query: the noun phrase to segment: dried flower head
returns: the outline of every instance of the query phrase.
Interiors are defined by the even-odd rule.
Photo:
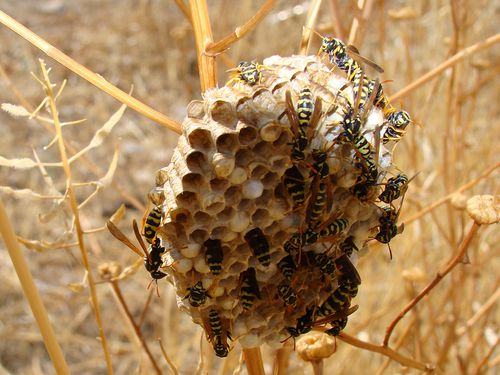
[[[334,354],[336,350],[336,345],[335,338],[329,336],[323,333],[319,332],[311,332],[299,338],[296,343],[296,350],[298,354],[303,360],[308,362],[317,361],[327,358]]]
[[[467,211],[470,216],[479,224],[492,224],[500,222],[500,200],[499,196],[485,195],[477,195],[470,198],[467,202]]]

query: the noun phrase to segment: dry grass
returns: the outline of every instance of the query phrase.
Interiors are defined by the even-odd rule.
[[[384,67],[385,90],[397,98],[418,122],[398,145],[396,164],[410,175],[419,173],[410,186],[401,220],[406,222],[405,233],[391,241],[395,259],[389,261],[386,247],[374,243],[358,263],[363,282],[355,303],[361,305],[338,343],[338,351],[323,364],[325,373],[348,374],[417,373],[417,369],[403,370],[396,360],[409,359],[416,368],[435,367],[437,373],[483,374],[498,371],[499,238],[497,225],[476,226],[464,210],[464,200],[476,194],[498,194],[498,76],[498,36],[462,59],[466,48],[488,40],[496,34],[495,1],[362,1],[365,12],[354,12],[354,2],[322,1],[316,23],[305,2],[278,2],[254,30],[242,37],[232,32],[272,2],[243,1],[236,11],[229,0],[211,1],[207,13],[186,17],[203,1],[79,1],[48,0],[42,1],[2,2],[1,9],[94,72],[126,92],[134,84],[133,96],[181,123],[188,101],[200,96],[196,43],[218,52],[217,41],[226,36],[237,40],[224,55],[206,54],[201,83],[206,87],[226,81],[225,71],[240,61],[299,52],[303,25],[309,22],[321,33],[338,35],[353,41],[362,52]],[[122,116],[118,102],[54,62],[45,59],[52,72],[46,78],[37,60],[44,54],[4,27],[0,31],[0,102],[21,105],[31,113],[43,101],[42,109],[31,119],[18,107],[10,109],[17,117],[1,111],[0,155],[10,161],[0,161],[1,198],[20,242],[70,370],[77,375],[113,372],[124,375],[138,370],[172,372],[170,362],[181,373],[245,373],[238,345],[224,361],[214,358],[211,347],[201,337],[201,330],[177,311],[173,290],[164,282],[159,283],[161,299],[146,289],[150,279],[135,254],[122,247],[104,229],[105,222],[124,202],[127,210],[115,216],[127,230],[132,218],[141,219],[156,170],[168,163],[177,135],[128,109]],[[19,282],[6,250],[0,252],[1,329],[0,362],[5,371],[18,374],[47,374],[55,373],[31,311],[27,308]],[[282,374],[312,373],[312,367],[298,358],[286,348],[278,351],[262,349],[265,372],[270,374],[274,362]],[[402,312],[407,312],[388,338],[385,331]],[[57,145],[44,149],[58,132],[57,122],[63,122]],[[320,41],[313,36],[310,53],[316,51]],[[87,118],[84,123],[64,126],[66,122]],[[64,79],[68,80],[62,95],[56,96]],[[200,25],[195,39],[191,23]],[[207,29],[210,19],[214,45]],[[435,75],[425,81],[426,74],[435,70]],[[28,73],[38,75],[41,85]]]

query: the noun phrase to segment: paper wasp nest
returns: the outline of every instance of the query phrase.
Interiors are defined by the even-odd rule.
[[[162,270],[176,289],[178,306],[207,330],[210,311],[216,310],[224,328],[245,347],[254,347],[264,343],[275,345],[290,336],[290,329],[311,309],[320,313],[320,307],[339,286],[339,268],[328,273],[307,254],[323,253],[333,260],[342,255],[338,246],[349,237],[359,250],[375,235],[382,209],[374,204],[383,188],[380,183],[391,163],[390,154],[381,142],[377,142],[377,133],[383,131],[384,115],[380,109],[373,107],[362,125],[361,132],[377,151],[378,183],[367,190],[365,199],[359,199],[351,193],[361,174],[360,159],[349,144],[335,142],[343,130],[341,122],[344,116],[340,103],[347,98],[353,103],[352,83],[314,56],[294,56],[285,58],[274,56],[265,60],[260,68],[262,76],[258,84],[251,86],[242,81],[206,92],[202,101],[195,101],[190,104],[181,135],[170,164],[157,173],[156,186],[150,193],[150,199],[166,215],[157,233],[165,249]],[[312,150],[327,151],[328,175],[325,180],[328,191],[328,202],[317,227],[339,219],[346,219],[337,233],[303,245],[292,255],[296,267],[287,278],[277,264],[289,254],[284,247],[293,235],[307,231],[307,208],[315,198],[316,180]],[[287,114],[286,91],[290,92],[293,105],[296,110],[300,91],[308,87],[314,98],[320,97],[322,102],[321,115],[305,151],[306,160],[298,163],[291,160],[291,151],[295,135]],[[284,182],[285,172],[295,165],[304,177],[302,186],[306,201],[296,205]],[[207,240],[217,240],[223,251],[220,273],[212,271],[207,262]],[[256,228],[260,229],[268,243],[270,261],[260,257],[247,233]],[[279,285],[288,285],[297,297],[287,305],[278,295]],[[246,301],[244,292],[255,287],[252,281],[253,269],[259,293],[253,301]]]

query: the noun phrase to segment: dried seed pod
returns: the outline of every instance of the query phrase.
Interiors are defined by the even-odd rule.
[[[498,223],[500,220],[500,200],[499,196],[485,195],[477,195],[470,198],[467,202],[467,211],[470,216],[479,224],[489,224]]]

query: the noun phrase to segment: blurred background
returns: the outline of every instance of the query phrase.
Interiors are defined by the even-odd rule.
[[[390,242],[394,258],[390,261],[387,246],[373,243],[359,258],[359,269],[363,282],[355,302],[361,307],[350,320],[346,333],[380,345],[388,325],[400,311],[435,276],[437,271],[454,255],[472,221],[464,210],[466,200],[476,194],[498,194],[499,135],[498,76],[500,50],[497,45],[475,53],[392,103],[409,111],[415,122],[394,152],[395,164],[409,176],[418,175],[411,183],[399,221],[406,221],[404,233]],[[193,30],[189,21],[172,0],[26,0],[19,2],[0,0],[0,9],[108,81],[141,100],[181,123],[190,100],[201,98]],[[56,193],[64,194],[66,178],[61,168],[11,168],[0,162],[0,193],[23,248],[73,374],[98,374],[107,372],[98,334],[72,221],[71,211],[63,198],[53,198]],[[465,48],[498,33],[499,4],[493,0],[339,1],[323,0],[314,29],[320,33],[347,38],[354,18],[361,22],[355,43],[361,53],[386,69],[380,77],[387,94],[392,95]],[[399,323],[392,337],[390,346],[420,362],[436,364],[442,374],[496,373],[500,360],[498,346],[499,249],[498,225],[482,226],[461,263]],[[157,170],[167,165],[178,136],[129,109],[99,147],[93,149],[71,165],[74,182],[96,181],[104,177],[118,146],[119,157],[112,183],[101,188],[80,211],[82,227],[91,232],[85,235],[91,270],[99,282],[99,267],[112,261],[124,268],[136,262],[137,256],[102,229],[107,219],[124,203],[127,209],[120,226],[132,239],[130,220],[142,218]],[[121,104],[43,54],[3,25],[0,29],[0,102],[21,105],[31,113],[46,96],[30,72],[40,76],[39,57],[51,68],[51,82],[59,84],[66,79],[67,84],[57,103],[61,121],[87,120],[64,128],[64,136],[70,155],[86,146],[100,127],[117,111]],[[150,277],[140,264],[138,271],[119,281],[119,288],[134,319],[142,321],[142,334],[163,372],[170,373],[156,338],[161,337],[170,358],[182,375],[200,371],[200,357],[208,373],[229,374],[247,371],[239,366],[240,348],[236,345],[226,360],[215,359],[199,328],[177,309],[172,287],[160,279],[160,299],[154,293],[145,314],[144,308],[154,288],[147,289]],[[24,299],[13,265],[0,242],[0,374],[50,374],[54,372],[30,309]],[[281,1],[253,31],[217,58],[219,87],[228,80],[228,70],[242,60],[263,60],[266,56],[296,54],[311,1]],[[108,282],[96,286],[114,369],[117,374],[151,373],[150,363],[136,339],[117,294]],[[36,119],[0,111],[0,156],[7,159],[38,158],[45,163],[60,162],[57,146],[45,149],[55,135],[43,109]],[[383,374],[418,373],[378,354],[337,341],[337,352],[324,363],[326,374]],[[228,34],[255,14],[264,1],[210,0],[208,4],[215,41]],[[287,374],[311,374],[312,367],[291,352]],[[271,374],[276,351],[263,348],[266,373]],[[76,189],[79,203],[95,191],[95,183]],[[322,39],[314,35],[309,54],[317,53]],[[362,16],[358,3],[371,8]],[[459,194],[458,189],[476,179]]]

